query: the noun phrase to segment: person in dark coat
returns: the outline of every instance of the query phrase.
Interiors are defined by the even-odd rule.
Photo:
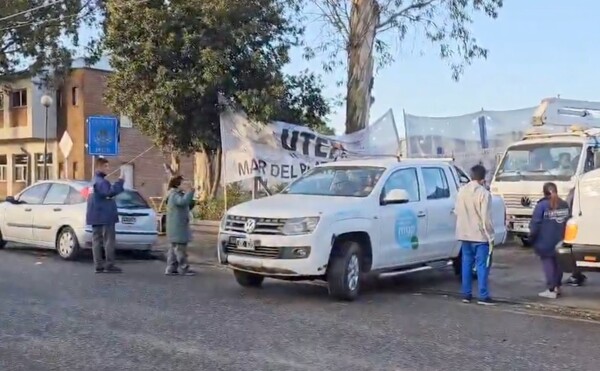
[[[583,285],[588,278],[583,273],[579,271],[577,267],[574,267],[574,271],[567,281],[567,284],[573,286],[578,287]],[[572,188],[568,194],[566,200],[569,206],[570,215],[572,215],[575,188]]]
[[[166,233],[170,246],[167,252],[167,267],[165,273],[167,275],[175,275],[177,274],[190,276],[195,274],[189,267],[187,260],[187,245],[191,239],[190,220],[190,211],[194,206],[194,190],[188,182],[184,182],[183,176],[176,176],[170,180],[168,186],[169,190],[166,202],[167,206],[166,229]]]
[[[96,172],[93,180],[92,191],[87,201],[86,224],[92,226],[92,249],[95,268],[95,273],[120,273],[122,270],[114,265],[115,255],[115,224],[119,222],[117,206],[114,198],[123,191],[124,180],[120,179],[111,185],[109,181],[105,179],[110,169],[108,160],[104,158],[98,158],[95,164]],[[103,248],[105,255],[105,261],[103,261],[102,254]]]
[[[540,199],[535,207],[530,225],[530,239],[536,253],[541,259],[544,272],[546,278],[547,290],[538,295],[542,297],[554,299],[560,294],[560,289],[562,281],[562,272],[558,264],[557,254],[555,249],[557,244],[563,240],[567,221],[570,215],[569,206],[567,202],[558,197],[556,184],[549,182],[543,185],[543,190],[544,198]]]

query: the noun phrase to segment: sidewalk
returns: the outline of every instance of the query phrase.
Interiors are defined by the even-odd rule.
[[[553,311],[562,314],[577,314],[585,317],[589,311],[589,317],[600,317],[600,274],[587,274],[588,280],[584,287],[563,287],[563,294],[561,298],[554,300],[540,298],[537,294],[545,289],[544,279],[541,264],[531,249],[523,248],[514,244],[497,247],[494,252],[494,260],[490,277],[490,287],[493,297],[498,300],[510,304],[516,304]],[[460,296],[460,282],[453,274],[446,270],[430,271],[403,276],[401,280],[414,282],[414,287],[417,291],[447,294],[453,296]],[[216,264],[217,260],[216,248],[217,240],[216,231],[210,227],[195,227],[193,240],[190,244],[188,250],[190,262],[196,264]],[[161,237],[159,244],[156,249],[159,252],[165,252],[168,245],[165,238]],[[474,281],[474,293],[476,293],[476,281]],[[569,276],[565,273],[565,279]]]

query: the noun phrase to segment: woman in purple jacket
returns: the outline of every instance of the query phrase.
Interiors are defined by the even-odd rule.
[[[534,210],[530,226],[530,239],[536,253],[541,259],[546,280],[547,290],[538,295],[542,297],[554,299],[560,294],[560,290],[563,274],[559,267],[557,258],[556,245],[563,240],[566,225],[570,212],[568,203],[560,198],[557,193],[557,186],[553,183],[549,182],[544,184],[543,189],[544,198],[539,200]]]

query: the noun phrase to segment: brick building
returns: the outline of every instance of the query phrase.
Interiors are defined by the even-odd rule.
[[[50,178],[65,178],[82,180],[91,179],[92,173],[92,158],[87,153],[87,135],[86,120],[89,116],[113,114],[103,102],[103,97],[110,68],[104,59],[94,66],[86,67],[81,60],[75,60],[70,74],[63,87],[56,91],[48,92],[39,87],[34,77],[23,75],[21,79],[4,86],[0,101],[0,198],[18,193],[27,186],[43,178],[43,157],[46,109],[41,103],[41,97],[46,94],[52,97],[53,101],[48,110],[48,173]],[[123,170],[126,185],[138,189],[147,197],[163,195],[167,177],[163,163],[169,163],[169,159],[132,125],[126,117],[121,117],[120,140],[120,154],[116,157],[108,157],[118,177],[120,166]],[[72,150],[66,160],[57,145],[66,131],[73,142]],[[181,160],[181,170],[183,174],[193,174],[193,160],[190,158]]]

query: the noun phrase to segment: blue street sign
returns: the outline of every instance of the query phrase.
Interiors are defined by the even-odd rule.
[[[88,154],[95,156],[115,156],[119,154],[119,122],[116,117],[106,116],[91,116],[87,118],[88,134]]]

